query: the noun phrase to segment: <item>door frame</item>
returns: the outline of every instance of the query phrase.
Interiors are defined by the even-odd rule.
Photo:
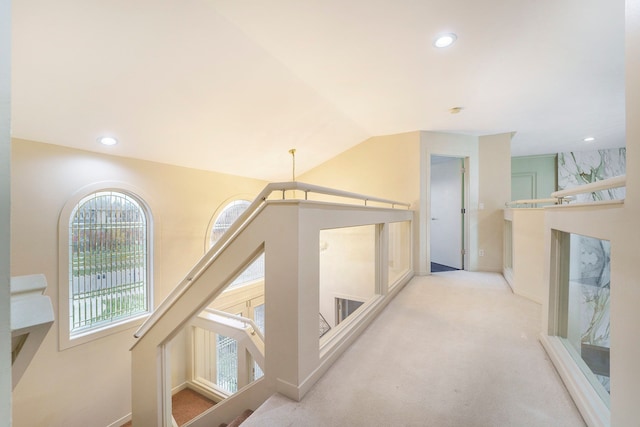
[[[469,181],[470,175],[469,170],[470,160],[469,156],[450,154],[443,154],[432,152],[427,156],[427,181],[425,186],[427,190],[426,195],[426,212],[427,232],[426,241],[427,251],[426,270],[427,274],[431,274],[431,242],[430,238],[431,214],[431,166],[433,157],[444,157],[461,159],[464,170],[461,182],[462,188],[462,192],[461,209],[466,210],[461,220],[462,234],[462,238],[461,247],[464,252],[462,255],[462,270],[469,270],[470,263],[469,258],[470,253],[469,250],[470,233],[469,227],[470,201],[470,185]]]
[[[443,224],[448,231],[460,232],[459,241],[455,242],[456,259],[455,263],[444,263],[448,266],[464,270],[466,265],[465,254],[465,239],[467,203],[465,196],[466,192],[465,185],[465,179],[466,171],[464,157],[456,156],[444,156],[433,154],[430,159],[430,164],[431,168],[429,172],[430,179],[429,184],[429,199],[431,215],[429,219],[433,225],[435,207],[437,206],[442,217],[443,208],[450,213],[450,207],[444,206],[443,202],[439,200],[434,200],[434,191],[433,187],[435,179],[433,175],[435,166],[442,163],[447,163],[446,169],[448,170],[447,174],[452,174],[454,167],[457,179],[455,185],[459,194],[459,199],[454,201],[456,214],[457,218],[452,225],[447,219]],[[447,253],[451,254],[449,244],[436,243],[429,238],[429,244],[430,254],[433,254],[431,261],[435,258],[434,242],[437,250],[448,246]],[[435,157],[446,160],[434,162]],[[450,259],[448,254],[444,257]],[[433,231],[430,235],[434,235]],[[440,255],[439,259],[443,259]]]

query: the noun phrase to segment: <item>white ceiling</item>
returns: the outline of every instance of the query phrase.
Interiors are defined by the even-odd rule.
[[[289,179],[291,168],[290,148],[296,148],[296,168],[301,173],[372,136],[419,130],[448,131],[475,135],[515,132],[511,154],[520,155],[624,146],[624,0],[241,0],[13,0],[12,101],[12,133],[14,137],[137,158],[270,180]],[[431,46],[436,33],[454,31],[459,41],[447,50]],[[113,147],[101,147],[95,139],[104,134],[115,135],[121,142]],[[594,135],[597,142],[585,145],[583,137]],[[447,110],[458,105],[464,109],[455,116]]]

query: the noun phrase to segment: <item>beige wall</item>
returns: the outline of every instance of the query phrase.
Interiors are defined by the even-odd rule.
[[[165,297],[203,253],[206,230],[212,215],[224,201],[237,194],[257,194],[266,184],[261,181],[99,154],[14,139],[12,158],[12,222],[11,226],[12,248],[11,275],[44,273],[50,285],[45,293],[51,297],[57,317],[58,301],[58,218],[66,200],[85,186],[104,181],[118,181],[134,187],[150,206],[156,227],[154,263],[154,288],[156,305]],[[56,321],[14,393],[14,426],[105,426],[130,413],[131,362],[129,349],[133,343],[132,329],[58,352],[58,325]]]
[[[411,204],[411,209],[418,210],[420,203],[421,180],[420,155],[420,131],[400,134],[372,137],[300,176],[299,181],[377,197],[390,199]],[[417,251],[414,251],[414,269],[417,269]],[[416,226],[414,238],[415,242],[419,242]]]
[[[11,425],[11,361],[10,352],[5,350],[10,348],[10,306],[9,289],[10,267],[9,261],[10,257],[10,173],[10,57],[11,53],[10,44],[10,0],[0,0],[0,349],[4,349],[0,353],[0,415],[0,426],[4,427]]]
[[[412,203],[410,208],[417,211],[416,225],[414,232],[414,268],[418,274],[427,274],[430,257],[428,241],[430,223],[429,174],[430,157],[434,155],[453,156],[467,159],[469,182],[467,193],[468,212],[466,237],[469,253],[466,269],[477,270],[502,271],[502,209],[510,197],[510,133],[479,138],[465,135],[422,131],[394,135],[373,137],[302,175],[299,181]],[[481,260],[477,255],[480,242],[486,254]],[[480,196],[484,197],[484,210],[478,210]]]
[[[300,181],[353,192],[410,203],[415,210],[419,199],[419,181],[420,163],[419,154],[420,132],[411,132],[402,134],[374,137],[370,138],[317,167],[299,176]]]
[[[511,157],[510,153],[511,139],[511,134],[500,134],[498,135],[483,136],[479,138],[480,183],[479,190],[478,223],[478,257],[477,270],[488,271],[502,272],[503,264],[503,213],[506,203],[511,200]],[[483,256],[479,255],[481,251],[485,252]]]

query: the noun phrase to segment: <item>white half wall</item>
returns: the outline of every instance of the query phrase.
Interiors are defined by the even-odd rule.
[[[583,207],[545,208],[545,257],[550,260],[551,246],[551,229],[579,234],[611,241],[611,295],[610,304],[611,350],[610,364],[611,388],[610,426],[637,426],[640,419],[640,406],[637,399],[640,394],[640,341],[637,336],[640,323],[640,287],[637,282],[640,275],[640,252],[637,248],[640,237],[638,222],[640,215],[640,120],[640,81],[637,77],[640,73],[640,0],[626,0],[625,56],[625,79],[627,172],[626,198],[623,204]],[[548,287],[544,294],[543,313],[543,340],[550,340],[545,334],[553,335],[554,299],[549,297]],[[579,389],[575,381],[567,380],[566,369],[560,366],[559,370],[570,391]],[[580,409],[594,414],[587,399],[576,399]],[[550,277],[551,265],[547,261],[545,269],[545,277]],[[612,2],[611,7],[623,7],[619,2]]]
[[[545,253],[544,236],[545,215],[543,209],[523,208],[525,209],[505,209],[505,218],[512,221],[512,281],[511,285],[514,293],[523,296],[542,305],[545,286],[549,280],[545,281],[543,266],[545,262],[544,253]]]

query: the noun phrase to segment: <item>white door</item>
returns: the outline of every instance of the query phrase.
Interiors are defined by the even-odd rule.
[[[463,216],[462,212],[463,206],[463,158],[432,156],[431,161],[431,172],[430,176],[431,206],[430,246],[431,262],[463,270]]]

